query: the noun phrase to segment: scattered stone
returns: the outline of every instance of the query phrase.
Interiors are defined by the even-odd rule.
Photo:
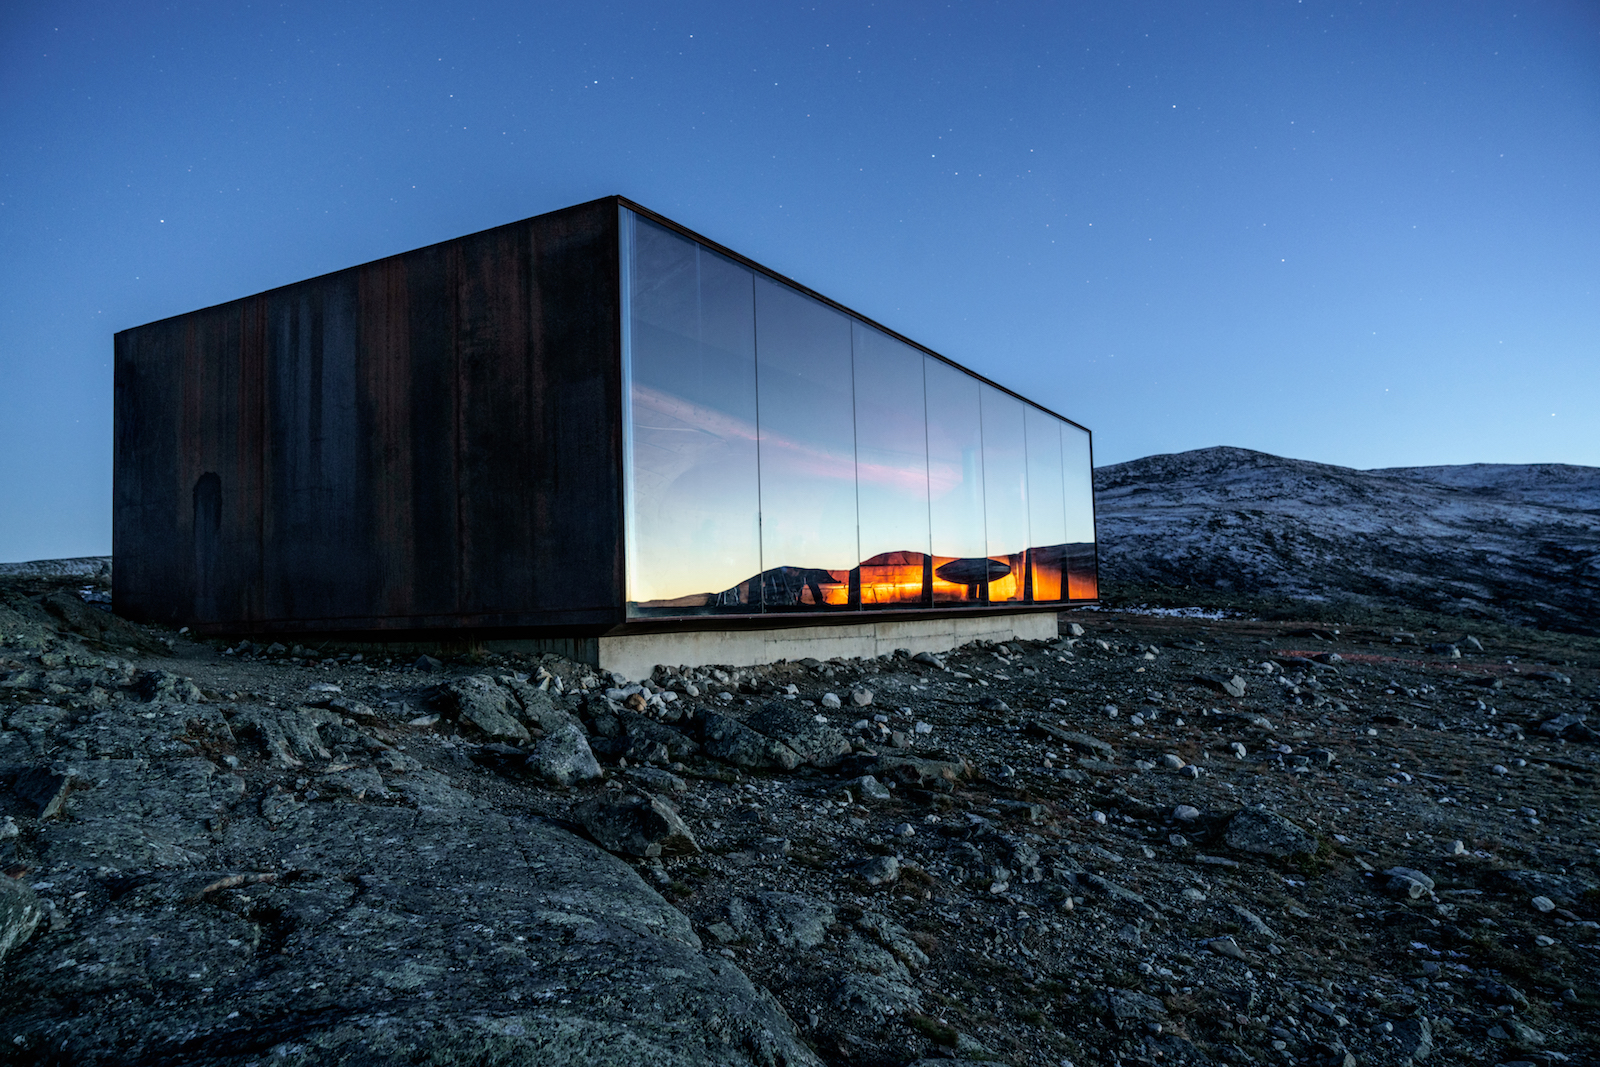
[[[1281,815],[1261,808],[1247,808],[1238,812],[1230,819],[1224,835],[1224,843],[1235,850],[1284,859],[1299,855],[1309,855],[1317,850],[1317,842],[1314,836]]]
[[[1207,948],[1215,954],[1228,958],[1241,961],[1248,961],[1248,957],[1232,937],[1222,937],[1210,940],[1207,944]]]
[[[163,670],[143,671],[136,684],[136,690],[142,699],[148,702],[179,703],[191,704],[200,702],[204,699],[200,689],[191,679]]]
[[[890,884],[898,881],[901,871],[900,861],[894,856],[874,856],[856,865],[856,873],[872,886]]]
[[[1414,1060],[1424,1060],[1433,1050],[1432,1027],[1426,1016],[1418,1015],[1398,1020],[1393,1023],[1391,1038],[1399,1054]]]
[[[688,790],[688,783],[682,778],[663,769],[651,767],[628,767],[621,773],[648,791],[659,793],[682,793]]]
[[[594,797],[574,810],[574,818],[595,841],[608,851],[634,856],[645,857],[698,852],[699,847],[692,834],[672,806],[651,794]]]
[[[44,912],[34,891],[25,883],[17,879],[0,874],[0,960],[4,959],[10,951],[30,938],[36,929]]]
[[[381,776],[378,771],[370,768],[352,768],[323,775],[317,779],[319,791],[346,795],[357,801],[370,797],[385,797],[389,795]]]
[[[579,782],[600,778],[602,771],[581,728],[573,723],[567,723],[552,732],[545,734],[533,747],[526,760],[527,768],[539,777],[561,786],[571,786]],[[678,780],[680,792],[683,784]]]
[[[1509,1042],[1524,1047],[1531,1047],[1543,1044],[1545,1039],[1541,1032],[1518,1020],[1511,1018],[1504,1018],[1488,1030],[1488,1036],[1496,1040]]]
[[[763,892],[748,896],[736,897],[728,905],[729,924],[742,935],[757,940],[765,939],[785,948],[808,948],[821,944],[836,921],[835,909],[831,904],[788,892]]]
[[[864,775],[842,783],[840,789],[849,791],[850,795],[859,802],[871,801],[881,802],[893,799],[893,793],[873,775]]]
[[[795,754],[801,762],[819,766],[830,766],[853,749],[850,742],[822,716],[813,713],[802,705],[783,701],[768,701],[744,721],[746,726],[766,736]]]
[[[1121,1029],[1133,1024],[1167,1017],[1166,1005],[1155,997],[1134,990],[1107,988],[1096,995],[1097,1004],[1101,1012],[1109,1018],[1114,1026]]]
[[[1556,909],[1556,904],[1548,897],[1540,895],[1532,898],[1530,902],[1535,909],[1542,913],[1548,913]]]
[[[736,720],[715,713],[707,712],[702,716],[702,747],[705,755],[742,767],[764,767],[775,766],[784,770],[792,770],[802,762],[801,757],[786,745],[766,736]]]
[[[1199,683],[1231,697],[1240,698],[1246,695],[1247,687],[1246,680],[1236,674],[1228,677],[1224,677],[1220,675],[1207,675],[1197,676],[1194,680]]]
[[[852,704],[856,706],[867,706],[873,703],[874,694],[871,690],[864,687],[859,687],[851,690],[850,696]]]
[[[828,692],[823,695],[820,702],[821,706],[832,711],[838,709],[842,706],[842,702],[840,698],[836,693]]]
[[[412,664],[414,670],[426,673],[438,673],[443,671],[444,666],[441,661],[431,656],[425,654],[418,657]],[[275,648],[282,649],[282,645],[274,645]]]
[[[440,698],[446,712],[453,715],[457,722],[472,727],[491,740],[521,742],[529,740],[531,736],[526,728],[519,720],[518,713],[521,709],[512,694],[487,676],[475,675],[449,682],[441,689]]]
[[[1257,914],[1238,904],[1229,904],[1230,909],[1252,933],[1265,937],[1276,939],[1277,935]]]

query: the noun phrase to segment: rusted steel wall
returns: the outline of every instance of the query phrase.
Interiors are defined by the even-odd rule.
[[[223,633],[608,626],[622,619],[621,452],[617,200],[607,198],[117,334],[113,601],[124,616]]]

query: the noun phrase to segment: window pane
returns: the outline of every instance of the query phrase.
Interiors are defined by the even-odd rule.
[[[1027,476],[1030,538],[1025,579],[1024,599],[1039,602],[1059,601],[1064,598],[1063,582],[1066,546],[1066,534],[1061,443],[1062,422],[1033,406],[1025,406],[1025,423],[1027,442]]]
[[[1067,527],[1069,595],[1071,599],[1092,599],[1097,597],[1097,582],[1090,437],[1088,431],[1069,425],[1062,425]]]
[[[788,286],[757,276],[756,303],[763,602],[764,611],[803,610],[853,606],[852,575],[858,562],[855,455],[850,319]]]
[[[630,401],[628,598],[631,613],[680,615],[721,611],[752,612],[750,580],[760,572],[753,284],[752,272],[672,232],[627,212],[623,224],[633,223],[628,269]]]
[[[934,576],[933,597],[935,604],[981,603],[991,573],[999,569],[987,559],[984,512],[983,461],[980,384],[975,378],[930,356],[924,359],[927,406],[930,526]]]
[[[863,608],[904,607],[931,603],[932,572],[929,543],[927,447],[923,353],[860,322],[853,323],[857,489],[860,518],[861,600]]]
[[[988,385],[982,388],[982,407],[985,509],[988,558],[1006,567],[1006,574],[991,576],[988,599],[992,602],[1021,601],[1023,594],[1023,552],[1029,545],[1024,411],[1026,404]]]

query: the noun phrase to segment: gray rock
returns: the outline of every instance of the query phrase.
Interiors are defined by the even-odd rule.
[[[58,764],[48,767],[35,767],[19,775],[13,786],[14,793],[20,798],[37,806],[37,817],[42,820],[54,818],[59,815],[62,806],[73,789],[83,783],[82,777],[69,767]]]
[[[1140,1023],[1166,1017],[1167,1010],[1163,1002],[1152,996],[1138,991],[1115,988],[1108,988],[1095,995],[1095,1002],[1101,1013],[1109,1017],[1113,1024],[1119,1028],[1132,1023]]]
[[[440,695],[445,709],[460,723],[474,728],[492,741],[527,741],[532,737],[517,717],[522,709],[511,693],[487,676],[477,675],[449,682],[443,688]]]
[[[34,892],[24,881],[0,875],[0,960],[4,959],[10,951],[28,940],[38,926],[43,910]]]
[[[259,752],[281,767],[299,767],[308,761],[329,760],[332,754],[320,732],[343,721],[338,714],[323,709],[246,706],[238,709],[232,715],[230,725],[233,734],[240,742],[253,743]]]
[[[891,1016],[920,1008],[920,994],[911,983],[910,975],[905,964],[892,951],[851,934],[843,946],[843,953],[853,968],[840,980],[834,1001],[842,1010],[876,1016]]]
[[[1399,896],[1404,896],[1410,899],[1418,899],[1424,895],[1433,891],[1435,884],[1431,877],[1417,870],[1397,865],[1382,872],[1388,880],[1386,887],[1389,892]]]
[[[378,771],[368,768],[352,768],[320,776],[317,780],[317,787],[321,792],[342,794],[357,800],[387,796],[388,792]]]
[[[705,755],[742,767],[766,767],[775,766],[785,770],[792,770],[802,762],[800,756],[787,746],[766,736],[736,720],[707,711],[702,718],[702,749]]]
[[[921,1005],[920,993],[908,983],[877,974],[847,973],[839,980],[834,998],[834,1005],[842,1010],[877,1017],[898,1015],[906,1012],[919,1010]],[[952,1061],[940,1061],[946,1065]]]
[[[1238,904],[1229,904],[1230,909],[1252,933],[1269,938],[1276,939],[1277,935],[1257,914]]]
[[[1226,695],[1236,698],[1241,698],[1246,694],[1247,684],[1244,678],[1236,674],[1226,677],[1219,675],[1205,675],[1197,677],[1196,681]]]
[[[612,756],[622,756],[629,759],[662,762],[687,759],[700,751],[700,746],[685,734],[634,711],[624,709],[618,711],[615,716],[621,728],[617,742],[609,746]]]
[[[416,774],[403,795],[413,806],[360,804],[343,795],[312,806],[317,819],[275,833],[241,804],[221,843],[203,830],[187,864],[176,854],[132,856],[139,872],[67,927],[13,949],[5,960],[8,1002],[1,1029],[8,1057],[22,1062],[171,1063],[195,1067],[232,1067],[251,1058],[388,1067],[433,1063],[723,1065],[818,1064],[779,1007],[730,963],[706,954],[684,916],[651,891],[627,865],[547,822],[496,814],[440,777]],[[126,778],[72,793],[71,806],[113,790],[124,822],[163,821],[152,793],[188,799],[184,815],[197,823],[215,809],[198,776],[175,765],[127,767]],[[98,889],[98,870],[125,848],[114,842],[92,858],[75,841],[95,824],[44,829],[42,845],[59,893]],[[258,874],[220,863],[253,856]],[[139,995],[153,988],[166,991],[156,1002]],[[292,868],[292,881],[269,873]]]
[[[937,669],[942,670],[946,669],[944,661],[940,657],[930,652],[925,651],[915,654],[912,658],[913,661],[931,666]]]
[[[1419,1015],[1394,1022],[1391,1038],[1401,1056],[1423,1061],[1433,1051],[1432,1028],[1428,1019],[1424,1016]]]
[[[682,778],[662,769],[649,767],[629,767],[622,773],[628,778],[650,791],[661,793],[684,793],[688,788],[688,783]]]
[[[1232,937],[1224,937],[1211,940],[1207,944],[1207,948],[1215,954],[1241,961],[1245,961],[1249,959]]]
[[[191,679],[163,670],[143,672],[134,686],[142,699],[148,702],[197,703],[203,699],[200,689]]]
[[[578,782],[600,778],[602,771],[581,728],[574,723],[569,722],[544,735],[533,747],[525,762],[529,770],[540,777],[562,786],[571,786]]]
[[[444,666],[441,661],[431,656],[425,654],[418,657],[412,664],[414,670],[427,673],[438,673],[443,671]]]
[[[840,789],[849,791],[852,797],[861,802],[869,801],[881,802],[893,799],[893,793],[873,775],[864,775],[841,783]]]
[[[699,847],[692,834],[672,806],[648,793],[636,795],[594,797],[574,810],[574,818],[597,843],[611,852],[643,857],[699,852]]]
[[[1541,733],[1571,741],[1593,742],[1600,739],[1600,735],[1587,725],[1587,714],[1565,713],[1542,723],[1538,728]]]
[[[872,704],[874,695],[872,691],[864,687],[859,687],[851,690],[850,697],[852,704],[858,706],[867,706]]]
[[[545,733],[552,733],[569,724],[578,725],[577,720],[566,710],[557,706],[548,691],[512,678],[503,678],[498,681],[514,698],[520,709],[520,718],[526,723],[537,727]]]
[[[896,856],[873,856],[857,864],[854,871],[870,885],[875,886],[896,882],[900,875],[900,862]]]
[[[1277,813],[1257,808],[1246,808],[1231,817],[1224,835],[1224,840],[1228,846],[1239,851],[1281,858],[1313,854],[1317,847],[1316,838],[1305,830]]]
[[[910,970],[919,970],[930,962],[929,958],[915,942],[908,931],[881,915],[869,912],[863,915],[855,924],[858,929],[871,934],[885,948]]]
[[[728,906],[729,923],[741,934],[758,940],[763,938],[785,948],[809,948],[821,944],[836,920],[832,904],[785,892],[765,892],[733,899]]]
[[[833,710],[841,708],[842,702],[840,698],[836,693],[828,692],[823,695],[820,701],[821,706],[826,709]]]
[[[803,762],[818,766],[826,765],[851,752],[851,744],[841,733],[825,722],[817,721],[823,718],[802,705],[785,701],[768,701],[745,721],[747,726],[792,750]]]
[[[1057,738],[1077,750],[1106,761],[1115,761],[1115,749],[1111,744],[1087,734],[1075,731],[1062,730],[1054,733]]]
[[[1545,1037],[1541,1032],[1518,1020],[1511,1018],[1504,1018],[1488,1030],[1488,1036],[1497,1040],[1506,1041],[1525,1047],[1537,1046],[1544,1043]]]

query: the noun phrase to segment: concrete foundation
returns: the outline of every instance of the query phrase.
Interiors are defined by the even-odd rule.
[[[709,665],[749,666],[786,660],[876,657],[903,648],[913,652],[941,652],[975,640],[1052,639],[1058,635],[1056,610],[928,619],[892,620],[757,630],[746,629],[684,631],[602,637],[598,639],[599,667],[636,680],[648,678],[657,664],[695,667]]]

